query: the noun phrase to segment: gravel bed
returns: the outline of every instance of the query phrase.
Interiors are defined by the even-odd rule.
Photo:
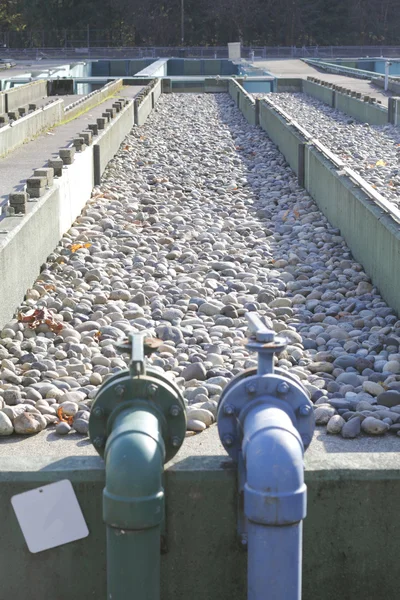
[[[272,101],[285,111],[329,149],[340,157],[347,165],[357,172],[383,196],[397,207],[400,207],[400,129],[392,125],[374,126],[360,122],[339,111],[332,108],[320,101],[302,93],[278,93],[269,95]],[[265,95],[253,94],[258,97],[265,97]]]
[[[349,439],[362,432],[377,435],[400,430],[400,322],[372,285],[360,264],[355,263],[338,229],[333,229],[298,182],[280,153],[261,129],[249,126],[227,94],[201,95],[164,95],[144,127],[132,130],[81,214],[42,267],[41,273],[20,307],[19,316],[8,323],[0,333],[0,435],[36,433],[51,424],[64,436],[73,429],[86,435],[90,408],[100,383],[126,366],[125,357],[117,356],[113,343],[131,331],[145,331],[164,340],[157,353],[149,359],[182,387],[188,410],[188,428],[192,433],[203,430],[214,422],[219,394],[232,376],[256,364],[255,355],[249,355],[243,344],[247,329],[245,311],[258,311],[275,331],[289,339],[276,364],[299,377],[314,402],[317,423]]]

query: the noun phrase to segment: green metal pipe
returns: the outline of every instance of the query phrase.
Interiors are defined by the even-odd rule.
[[[123,410],[116,417],[112,425],[112,430],[108,438],[105,451],[106,475],[106,486],[103,493],[103,517],[107,527],[107,600],[160,600],[160,544],[161,526],[164,516],[164,491],[162,485],[162,477],[165,454],[165,448],[161,430],[162,426],[155,410],[147,403]]]

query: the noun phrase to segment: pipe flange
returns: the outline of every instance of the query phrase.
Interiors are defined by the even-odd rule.
[[[220,439],[226,450],[233,460],[238,461],[243,439],[243,423],[249,408],[257,404],[264,404],[278,407],[286,412],[291,419],[294,426],[299,432],[305,449],[310,445],[313,435],[315,426],[313,405],[302,385],[293,378],[276,373],[261,376],[257,374],[255,368],[241,374],[230,382],[226,387],[220,399],[217,418]]]
[[[140,377],[132,377],[128,370],[121,371],[106,381],[100,388],[94,400],[91,410],[89,422],[89,436],[92,443],[100,455],[104,456],[106,442],[112,428],[112,424],[115,418],[121,411],[137,404],[149,406],[159,419],[166,450],[166,463],[177,453],[184,440],[186,431],[186,413],[184,399],[179,389],[159,371],[147,366],[146,374]]]

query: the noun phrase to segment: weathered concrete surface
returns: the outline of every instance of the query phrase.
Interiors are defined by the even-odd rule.
[[[64,116],[64,104],[62,100],[57,100],[44,107],[24,116],[13,123],[5,126],[0,129],[0,158],[12,153],[15,149],[28,142],[34,139],[40,134],[47,131],[61,122]]]
[[[9,193],[22,189],[27,178],[31,176],[34,169],[46,166],[49,159],[58,156],[59,149],[70,145],[78,132],[86,129],[90,123],[95,123],[97,118],[103,114],[105,103],[90,110],[73,121],[58,127],[50,134],[44,134],[27,144],[14,151],[11,155],[0,160],[0,204],[8,198]],[[132,98],[141,90],[143,86],[127,86],[120,91],[121,96]]]
[[[375,87],[371,82],[350,77],[339,75],[326,73],[311,66],[300,60],[291,60],[282,59],[279,60],[255,61],[253,64],[265,69],[277,77],[290,78],[301,78],[305,79],[309,76],[313,76],[332,83],[346,87],[357,92],[374,97],[381,101],[383,105],[387,107],[388,101],[388,97],[392,94],[387,94]]]
[[[102,521],[102,490],[104,486],[104,465],[87,439],[74,434],[62,439],[48,430],[34,437],[23,438],[15,436],[0,441],[0,509],[2,516],[2,543],[0,547],[0,572],[3,590],[13,591],[14,600],[53,598],[105,598],[105,530]],[[386,436],[381,439],[363,437],[355,440],[343,440],[329,435],[319,429],[306,455],[306,480],[308,487],[308,516],[304,523],[303,600],[359,600],[394,599],[398,597],[397,552],[400,527],[398,516],[398,496],[400,492],[400,438]],[[237,497],[236,469],[219,442],[217,427],[213,426],[203,434],[187,439],[174,460],[167,465],[165,483],[167,499],[167,537],[168,553],[162,556],[162,600],[243,600],[246,596],[246,554],[240,547],[236,539]],[[91,534],[85,539],[35,555],[28,553],[9,500],[13,494],[66,478],[72,481]],[[35,588],[29,578],[18,574],[35,573]]]

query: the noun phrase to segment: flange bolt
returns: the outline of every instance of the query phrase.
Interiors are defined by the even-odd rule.
[[[94,447],[100,449],[98,448],[102,448],[105,444],[105,440],[103,437],[97,436],[99,437],[94,438],[93,443]]]
[[[179,406],[177,405],[172,405],[169,411],[170,416],[175,417],[176,417],[180,414],[181,410]]]
[[[299,414],[304,417],[308,417],[312,410],[312,409],[309,405],[305,404],[303,405],[301,405],[299,409]]]
[[[180,446],[181,444],[181,439],[177,436],[172,436],[171,441],[172,446],[175,447],[175,448]]]
[[[230,404],[226,404],[223,409],[224,414],[227,416],[231,416],[233,415],[235,411],[233,406]]]
[[[283,381],[277,385],[277,392],[284,395],[288,393],[290,389],[289,385],[285,382]]]
[[[97,407],[92,411],[93,413],[93,415],[97,418],[102,418],[104,416],[104,412],[102,408],[101,407]]]
[[[229,434],[227,434],[223,437],[222,441],[225,446],[230,447],[233,445],[234,441],[233,437]]]

